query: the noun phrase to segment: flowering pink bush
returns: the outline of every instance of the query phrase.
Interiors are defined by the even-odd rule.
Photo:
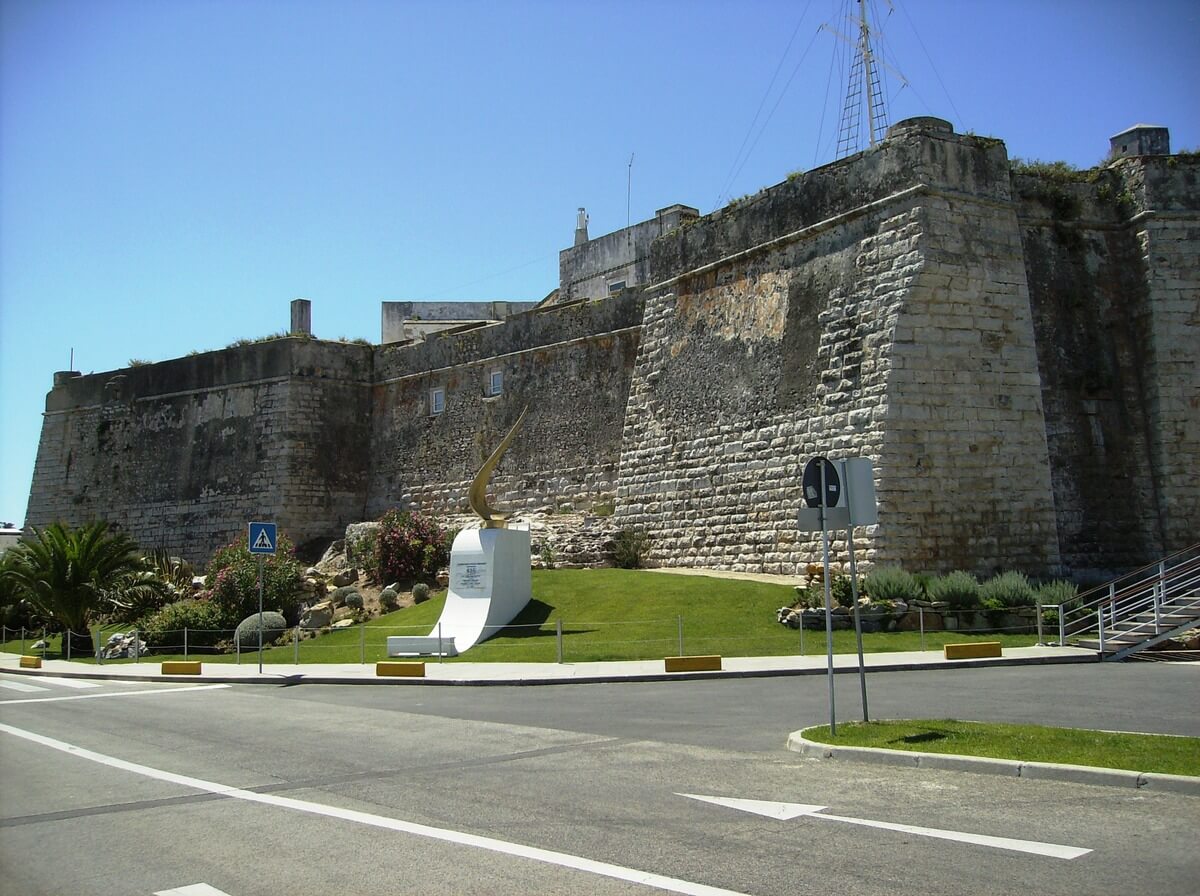
[[[258,611],[258,557],[249,553],[244,536],[215,552],[207,566],[207,587],[198,595],[201,600],[211,601],[220,611],[221,628],[232,628],[249,615]],[[290,618],[294,616],[301,595],[302,565],[294,558],[294,548],[290,540],[281,533],[278,540],[277,554],[265,557],[263,576],[263,605],[265,609],[275,610]]]
[[[433,578],[439,569],[448,564],[452,534],[419,512],[391,510],[381,519],[379,530],[372,544],[367,546],[367,555],[371,566],[370,573],[379,582],[407,581]]]

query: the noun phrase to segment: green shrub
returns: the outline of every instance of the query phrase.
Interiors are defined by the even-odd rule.
[[[981,604],[986,609],[991,610],[1032,606],[1034,604],[1035,592],[1027,577],[1022,573],[1014,571],[1005,571],[983,583],[980,587]]]
[[[207,588],[198,596],[210,601],[221,610],[221,627],[232,628],[241,620],[258,611],[258,576],[259,558],[250,554],[243,537],[221,549],[214,554],[207,567]],[[294,548],[287,536],[279,535],[276,554],[266,557],[263,566],[263,606],[289,616],[295,616],[302,596],[301,588],[303,568],[293,555]]]
[[[242,649],[257,648],[259,643],[259,614],[255,613],[240,622],[235,630],[235,639]],[[262,615],[262,642],[264,646],[276,640],[287,631],[288,625],[282,614],[272,611],[265,611]]]
[[[797,598],[794,606],[807,609],[823,608],[824,601],[823,583],[810,581],[805,585],[795,587]]]
[[[377,582],[410,581],[416,579],[432,579],[440,569],[448,564],[453,533],[446,530],[429,518],[417,512],[392,510],[382,517],[377,535],[371,543],[355,546],[356,554],[364,550],[372,551],[367,562],[368,577]]]
[[[1062,605],[1069,609],[1073,609],[1079,606],[1078,591],[1073,583],[1063,580],[1055,580],[1042,584],[1036,591],[1037,602],[1043,605]]]
[[[831,583],[831,594],[834,601],[837,605],[844,607],[851,607],[854,601],[852,584],[850,577],[843,575],[837,575],[832,578]],[[860,594],[862,590],[860,587]]]
[[[641,568],[645,554],[649,551],[650,541],[648,534],[641,530],[635,529],[621,529],[613,538],[613,562],[618,568],[635,569]]]
[[[429,600],[431,590],[429,584],[422,582],[418,582],[413,587],[412,591],[414,603],[422,603]]]
[[[916,577],[899,567],[882,567],[871,572],[864,580],[865,589],[873,601],[909,602],[922,597],[922,590]]]
[[[228,636],[230,630],[222,626],[221,609],[210,601],[198,599],[187,599],[166,605],[142,621],[138,626],[139,634],[151,648],[181,644],[183,629],[188,629],[188,644],[196,646],[212,646]]]
[[[359,593],[356,587],[352,585],[341,586],[330,592],[328,598],[335,607],[344,605],[351,606],[349,600],[351,596]]]
[[[362,610],[364,607],[364,600],[362,595],[357,591],[353,591],[345,596],[345,605],[350,608],[356,610]]]
[[[396,610],[399,605],[399,594],[393,589],[389,587],[381,591],[379,598],[381,609],[385,612],[390,612]]]
[[[980,605],[980,584],[970,572],[957,570],[934,579],[927,585],[927,593],[930,600],[947,603],[953,609],[973,609]]]

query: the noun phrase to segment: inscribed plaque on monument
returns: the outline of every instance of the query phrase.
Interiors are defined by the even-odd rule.
[[[455,559],[452,565],[452,589],[462,596],[469,597],[477,596],[486,597],[489,580],[488,573],[488,564],[485,558],[478,557]]]

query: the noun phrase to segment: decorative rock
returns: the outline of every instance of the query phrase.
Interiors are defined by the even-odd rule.
[[[333,623],[331,627],[335,629],[340,629],[352,627],[355,623],[353,618],[344,618]]]
[[[333,620],[333,609],[330,601],[322,601],[306,610],[300,621],[300,628],[308,630],[312,630],[324,628],[330,625]]]
[[[350,567],[334,575],[331,581],[334,586],[338,588],[351,585],[357,582],[359,578],[359,573],[356,568]]]
[[[149,651],[146,642],[135,637],[135,633],[131,631],[127,633],[115,633],[110,636],[101,652],[101,659],[110,659],[129,658],[147,655]]]

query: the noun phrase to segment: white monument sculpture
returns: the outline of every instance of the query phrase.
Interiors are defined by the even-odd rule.
[[[476,477],[469,492],[470,505],[482,522],[481,528],[465,529],[458,533],[451,548],[449,589],[441,617],[431,633],[425,636],[391,636],[386,639],[388,656],[438,655],[454,656],[485,640],[514,619],[532,598],[529,528],[508,528],[511,513],[494,510],[487,505],[486,490],[491,474],[514,439],[528,412],[527,407],[500,444],[483,465]]]

